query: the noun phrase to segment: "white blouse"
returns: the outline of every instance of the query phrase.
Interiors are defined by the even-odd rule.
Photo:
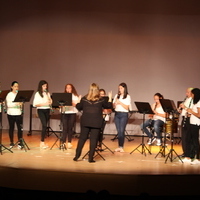
[[[129,106],[129,110],[125,109],[122,105],[118,104],[116,105],[115,110],[117,112],[129,112],[130,109],[131,111],[131,98],[129,94],[128,94],[126,98],[124,99],[123,100],[123,95],[120,95],[120,98],[118,100],[122,102],[124,104]],[[119,95],[116,94],[113,100],[113,102],[114,104],[117,99],[117,96]]]
[[[7,113],[9,115],[21,115],[22,113],[21,107],[18,105],[15,104],[18,102],[12,102],[14,101],[17,94],[18,93],[13,93],[12,91],[8,93],[6,97]]]
[[[37,104],[39,104],[48,103],[50,99],[51,99],[50,94],[49,92],[43,92],[43,97],[40,96],[39,92],[36,92],[34,96],[33,105],[35,108]],[[36,108],[38,109],[50,109],[50,105],[45,105],[47,106],[42,106]]]
[[[192,114],[190,118],[190,124],[196,125],[200,126],[200,118],[199,118]],[[193,111],[197,113],[198,112],[198,108],[200,108],[200,101],[197,102],[197,103],[193,105],[192,110]]]

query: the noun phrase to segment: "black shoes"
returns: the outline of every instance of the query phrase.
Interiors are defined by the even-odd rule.
[[[78,161],[78,158],[76,157],[73,158],[74,161]]]
[[[95,163],[97,161],[93,160],[89,160],[89,163]]]

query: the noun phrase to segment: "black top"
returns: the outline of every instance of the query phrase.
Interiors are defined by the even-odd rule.
[[[96,128],[101,128],[103,123],[103,119],[102,110],[105,109],[112,109],[112,102],[108,102],[105,98],[102,98],[96,101],[90,101],[85,98],[87,97],[83,97],[80,102],[76,104],[76,108],[80,111],[83,111],[81,118],[81,125],[84,126]]]

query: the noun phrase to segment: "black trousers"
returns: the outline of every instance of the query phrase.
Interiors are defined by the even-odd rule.
[[[95,154],[95,150],[97,146],[98,138],[99,138],[100,128],[87,127],[83,126],[81,127],[81,131],[77,147],[76,152],[75,158],[79,158],[82,152],[82,150],[87,139],[88,139],[88,135],[90,134],[89,139],[90,137],[90,141],[89,156],[89,161],[93,160],[94,154]]]
[[[44,142],[45,137],[47,128],[47,125],[50,118],[50,109],[37,109],[38,115],[42,124],[41,140],[41,142]]]
[[[190,117],[184,118],[186,117],[183,117],[181,123],[181,130],[182,146],[183,154],[185,155],[187,154],[186,151],[187,146],[190,142],[189,132],[190,124]]]
[[[188,157],[199,159],[200,157],[200,151],[199,136],[199,132],[200,126],[195,125],[191,124],[190,123],[189,134],[189,140],[190,142],[188,146],[187,147],[187,153],[188,151],[187,155],[191,155]]]
[[[73,130],[75,124],[76,118],[76,114],[74,113],[72,114],[62,114],[62,115],[63,131],[61,139],[61,140],[64,144],[68,138],[68,142],[71,143],[72,140]]]
[[[9,124],[9,133],[10,143],[14,143],[14,132],[15,122],[17,126],[17,128],[18,132],[17,130],[18,141],[23,138],[22,131],[23,126],[22,123],[22,115],[11,115],[7,114],[7,116]]]

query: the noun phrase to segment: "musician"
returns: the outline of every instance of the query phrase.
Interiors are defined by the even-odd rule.
[[[43,80],[41,80],[38,85],[38,87],[37,91],[34,96],[33,102],[33,106],[37,108],[37,112],[40,120],[42,124],[41,138],[40,147],[42,149],[44,149],[49,148],[47,147],[49,146],[44,143],[47,127],[48,122],[50,118],[50,113],[52,102],[52,100],[50,94],[48,90],[48,85],[47,81]]]
[[[115,96],[113,100],[113,106],[115,111],[115,115],[114,120],[117,131],[118,139],[118,148],[115,149],[116,152],[124,152],[124,148],[123,150],[124,144],[125,134],[125,130],[128,120],[128,114],[131,109],[131,98],[128,92],[127,84],[125,83],[120,83],[118,87],[118,92]]]
[[[9,125],[9,134],[10,144],[10,148],[13,148],[14,146],[14,127],[16,122],[17,127],[17,131],[18,141],[20,141],[18,144],[18,148],[23,148],[23,145],[20,139],[22,139],[22,103],[20,102],[12,102],[14,101],[19,89],[19,84],[17,81],[13,81],[11,84],[11,91],[7,94],[6,98],[7,114],[8,121]]]
[[[72,84],[67,84],[66,83],[64,92],[67,93],[72,93],[72,106],[64,106],[62,112],[63,131],[63,133],[61,139],[62,145],[66,146],[66,142],[68,139],[68,143],[67,148],[72,148],[72,144],[71,144],[73,132],[73,127],[74,129],[76,119],[76,115],[78,112],[78,111],[75,106],[76,106],[77,102],[79,102],[81,97],[82,96],[79,96],[75,88]]]
[[[199,138],[200,120],[200,90],[199,88],[195,88],[191,90],[191,95],[193,100],[193,104],[192,108],[189,108],[184,105],[181,107],[187,111],[188,115],[190,115],[190,124],[187,135],[188,133],[189,139],[186,148],[185,157],[183,160],[183,162],[191,162],[191,164],[200,164],[200,149]]]
[[[103,122],[100,135],[99,136],[99,142],[98,147],[99,145],[99,150],[102,150],[102,147],[103,135],[107,120],[108,122],[109,120],[111,112],[112,114],[112,109],[103,109],[102,114],[103,112],[103,120],[104,118]],[[106,97],[106,93],[104,89],[100,89],[99,91],[100,95],[100,97],[107,98],[108,101],[108,97]]]
[[[188,130],[190,125],[190,114],[187,113],[186,109],[183,109],[183,107],[192,108],[193,104],[192,94],[191,91],[193,88],[187,88],[186,91],[186,97],[183,102],[179,105],[179,112],[180,112],[182,117],[181,124],[181,133],[182,141],[182,145],[183,155],[182,153],[181,157],[185,157],[186,148],[189,138],[188,139],[189,134]]]
[[[151,106],[154,113],[153,115],[151,114],[149,115],[149,119],[144,122],[144,124],[141,124],[141,128],[147,135],[149,137],[148,142],[149,145],[153,144],[153,143],[157,138],[157,146],[160,146],[161,144],[161,131],[165,122],[166,118],[166,114],[163,109],[160,102],[160,99],[163,99],[163,95],[159,94],[161,93],[156,93],[154,96],[154,102]],[[155,138],[152,133],[149,130],[150,127],[153,127],[156,134]]]
[[[76,150],[76,154],[73,160],[77,161],[81,154],[82,150],[83,147],[87,139],[89,134],[90,134],[90,141],[89,160],[90,164],[95,162],[94,157],[95,149],[97,145],[98,140],[103,121],[102,109],[111,109],[112,107],[112,94],[110,91],[108,95],[109,99],[107,102],[104,98],[100,97],[99,91],[99,87],[96,83],[92,83],[89,89],[88,94],[83,97],[80,102],[76,104],[76,108],[80,111],[82,111],[81,122],[81,131],[78,143]]]

